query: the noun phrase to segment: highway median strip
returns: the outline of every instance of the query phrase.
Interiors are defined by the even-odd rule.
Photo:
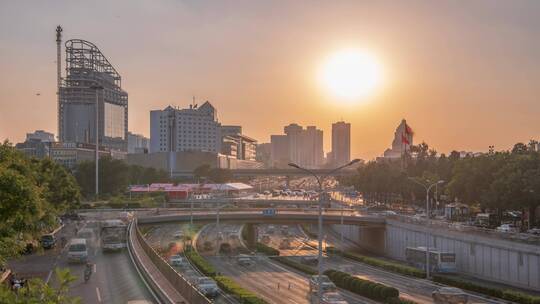
[[[243,304],[266,304],[267,302],[258,296],[254,293],[244,288],[230,278],[222,275],[217,272],[213,265],[212,265],[203,257],[193,250],[189,250],[185,252],[185,255],[195,267],[205,275],[213,278],[221,289],[229,294],[233,295],[236,298]]]
[[[478,292],[479,293],[522,304],[540,304],[540,297],[527,294],[522,292],[511,290],[507,290],[485,286],[456,278],[452,278],[448,276],[437,275],[433,276],[433,281],[439,283],[456,287],[474,292]]]
[[[363,263],[386,270],[397,273],[418,278],[425,278],[426,275],[425,272],[419,269],[409,266],[376,258],[366,256],[346,251],[341,252],[333,248],[328,248],[327,251],[329,253],[342,254],[346,258],[357,261]]]
[[[330,269],[325,271],[324,274],[328,276],[338,287],[345,289],[362,296],[381,302],[396,301],[391,299],[397,299],[399,302],[399,290],[393,287],[386,286],[386,285],[363,279],[356,277],[344,272]]]

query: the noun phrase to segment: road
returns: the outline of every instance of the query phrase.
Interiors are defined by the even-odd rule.
[[[179,231],[183,231],[184,235],[190,234],[189,224],[179,224],[175,223],[173,224],[166,224],[151,226],[146,230],[145,238],[153,248],[162,253],[163,256],[168,260],[169,257],[176,254],[182,254],[183,250],[183,242],[178,238],[173,235]],[[184,267],[173,267],[189,281],[193,283],[195,282],[197,278],[203,276],[194,266],[190,265]],[[223,304],[238,303],[234,298],[222,292],[212,301],[217,304]]]
[[[103,254],[98,246],[99,240],[95,239],[89,251],[91,263],[95,264],[94,272],[87,283],[83,282],[84,265],[68,263],[67,258],[67,248],[57,248],[29,255],[17,260],[8,262],[9,267],[22,277],[39,277],[45,280],[50,280],[51,284],[55,284],[54,268],[69,268],[72,274],[77,276],[77,280],[71,285],[70,294],[81,298],[83,303],[100,303],[125,304],[131,300],[146,300],[152,302],[152,297],[139,277],[133,266],[126,250],[120,252]],[[61,232],[69,239],[74,236],[75,224],[70,222]],[[78,222],[79,228],[92,224],[87,221]]]
[[[248,267],[238,265],[234,257],[210,255],[206,257],[218,271],[230,277],[235,281],[247,289],[256,293],[270,303],[282,304],[285,303],[310,304],[308,277],[304,275],[288,269],[282,266],[278,263],[274,262],[263,256],[254,257],[256,260],[255,265]],[[216,233],[215,226],[210,225],[201,231],[197,244],[201,244],[207,239],[213,239]],[[366,300],[346,291],[339,291],[349,303],[372,303],[372,301]],[[221,224],[222,230],[236,231],[240,230],[241,225],[229,224]]]
[[[409,299],[421,304],[433,303],[431,293],[441,286],[427,280],[414,278],[401,275],[365,264],[351,260],[338,257],[328,257],[324,259],[323,266],[324,269],[333,269],[340,270],[361,278],[377,282],[397,288],[400,292],[400,296],[404,298]],[[339,249],[341,245],[339,235],[329,230],[325,229],[325,238],[329,246],[334,246]],[[494,300],[473,294],[469,294],[470,299],[469,303],[505,303],[502,301]],[[291,236],[302,238],[302,234],[293,235],[299,230],[291,230]],[[316,240],[311,240],[307,244],[313,244]],[[347,241],[345,246],[350,246]]]

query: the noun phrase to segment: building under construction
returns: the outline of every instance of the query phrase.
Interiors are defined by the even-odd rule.
[[[121,88],[121,76],[96,46],[88,41],[77,39],[67,40],[65,44],[66,58],[66,74],[63,79],[60,74],[61,38],[62,28],[58,27],[56,31],[58,75],[58,133],[60,142],[88,143],[95,144],[97,132],[100,146],[116,150],[127,151],[128,115],[128,94]]]

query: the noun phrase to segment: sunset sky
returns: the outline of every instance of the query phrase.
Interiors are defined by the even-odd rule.
[[[423,140],[441,152],[453,150],[484,151],[492,144],[497,149],[508,149],[516,142],[540,138],[540,1],[431,1],[200,1],[0,1],[0,139],[6,138],[15,143],[24,140],[25,133],[40,129],[57,133],[56,65],[55,27],[61,23],[65,40],[75,38],[85,39],[97,45],[123,77],[123,87],[129,94],[129,130],[149,136],[149,111],[172,105],[187,107],[194,95],[199,103],[208,100],[216,106],[221,124],[242,124],[244,133],[263,142],[268,142],[271,134],[281,134],[285,124],[315,125],[324,130],[325,152],[330,148],[331,123],[342,119],[352,124],[352,155],[366,159],[377,157],[391,144],[394,130],[404,117],[415,132],[415,143]],[[325,59],[336,51],[350,48],[365,50],[378,59],[384,74],[381,84],[373,94],[350,102],[328,93],[318,81],[317,74]]]

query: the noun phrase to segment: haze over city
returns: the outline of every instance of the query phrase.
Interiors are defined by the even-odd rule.
[[[0,77],[0,137],[15,142],[22,141],[27,130],[42,129],[56,133],[55,43],[52,30],[58,23],[63,26],[65,39],[80,38],[94,42],[114,64],[123,77],[123,86],[129,93],[129,130],[149,136],[149,110],[165,108],[168,104],[186,107],[195,95],[198,104],[210,100],[218,109],[220,122],[241,122],[246,131],[260,142],[269,142],[269,135],[281,132],[284,125],[294,122],[304,125],[316,125],[325,131],[325,151],[330,150],[330,124],[341,119],[352,123],[352,155],[368,159],[379,156],[390,143],[394,130],[403,117],[415,130],[417,142],[424,140],[441,152],[453,150],[485,151],[490,144],[499,149],[509,149],[513,143],[538,137],[540,126],[537,122],[540,63],[537,58],[540,48],[538,37],[540,25],[540,3],[535,1],[478,1],[463,3],[420,1],[341,1],[293,2],[286,5],[261,1],[210,2],[206,1],[164,1],[160,2],[128,1],[78,3],[70,1],[41,2],[25,1],[5,1],[0,12],[1,33],[0,62],[2,69]],[[377,58],[383,73],[381,84],[370,94],[348,102],[329,92],[318,82],[317,75],[326,58],[342,49],[362,49]]]

